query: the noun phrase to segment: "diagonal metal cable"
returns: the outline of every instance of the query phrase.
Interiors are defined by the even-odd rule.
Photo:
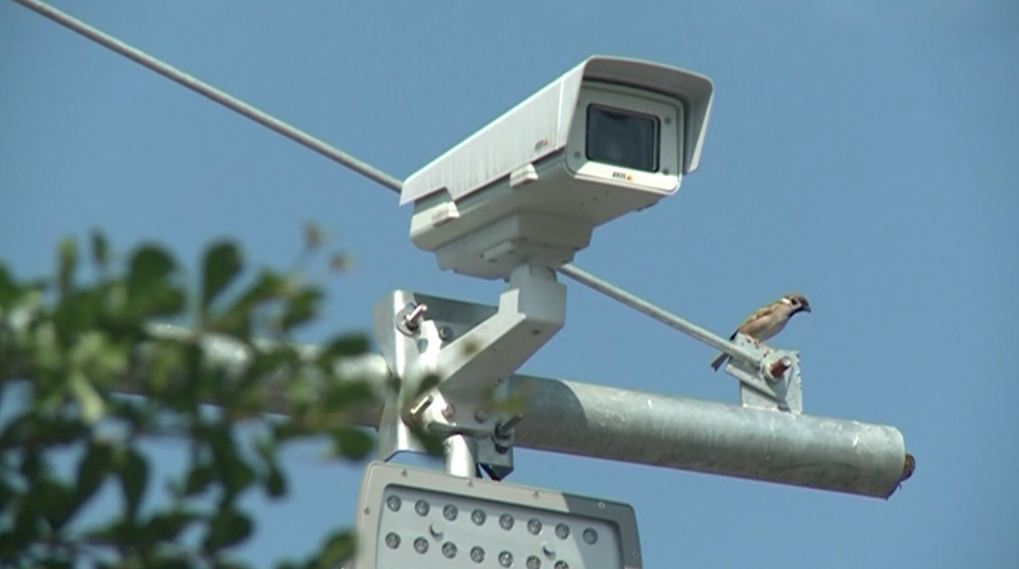
[[[12,0],[18,3],[164,76],[250,119],[279,133],[396,192],[402,191],[402,181],[383,171],[255,107],[89,25],[60,10],[37,0]],[[736,345],[649,302],[571,264],[559,268],[560,273],[584,285],[729,355],[749,361],[756,361],[755,357]]]
[[[650,317],[720,351],[724,352],[730,356],[739,358],[751,362],[758,362],[758,357],[706,329],[696,325],[638,296],[595,276],[572,264],[566,264],[559,268],[559,272],[584,285]]]
[[[34,0],[13,0],[18,3],[172,80],[268,128],[397,192],[402,190],[402,181],[345,152],[341,151],[318,138],[293,126],[174,67],[95,28],[47,4]]]

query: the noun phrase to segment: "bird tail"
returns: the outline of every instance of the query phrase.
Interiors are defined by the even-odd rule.
[[[713,369],[717,372],[720,367],[725,363],[729,356],[724,353],[720,353],[710,364]]]

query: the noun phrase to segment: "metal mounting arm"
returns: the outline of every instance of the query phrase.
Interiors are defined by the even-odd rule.
[[[508,289],[500,296],[498,312],[454,341],[437,355],[436,370],[442,378],[439,388],[447,397],[468,398],[482,396],[496,387],[499,380],[512,374],[564,325],[566,294],[565,287],[556,281],[554,271],[548,268],[524,264],[515,269],[510,277]]]
[[[375,331],[391,373],[401,379],[399,392],[391,395],[385,405],[380,425],[379,452],[385,460],[400,451],[423,451],[413,435],[411,425],[416,425],[447,438],[447,470],[459,474],[474,472],[474,465],[460,464],[465,461],[476,461],[498,479],[512,471],[512,429],[497,428],[513,420],[500,411],[498,403],[506,397],[504,381],[561,328],[565,319],[565,286],[555,281],[555,272],[546,267],[523,264],[513,271],[497,308],[400,290],[392,292],[376,306]],[[425,378],[435,378],[439,381],[435,387],[422,385]]]

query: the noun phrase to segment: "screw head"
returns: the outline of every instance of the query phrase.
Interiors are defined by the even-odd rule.
[[[455,416],[455,407],[451,404],[447,404],[441,411],[442,416],[447,420],[452,420]]]

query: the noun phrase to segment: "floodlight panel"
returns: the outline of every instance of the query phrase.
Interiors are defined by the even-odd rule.
[[[615,502],[571,495],[552,490],[451,476],[438,472],[376,462],[368,466],[360,497],[357,523],[358,547],[358,568],[472,568],[479,567],[541,569],[636,569],[642,567],[634,513],[630,506]]]

